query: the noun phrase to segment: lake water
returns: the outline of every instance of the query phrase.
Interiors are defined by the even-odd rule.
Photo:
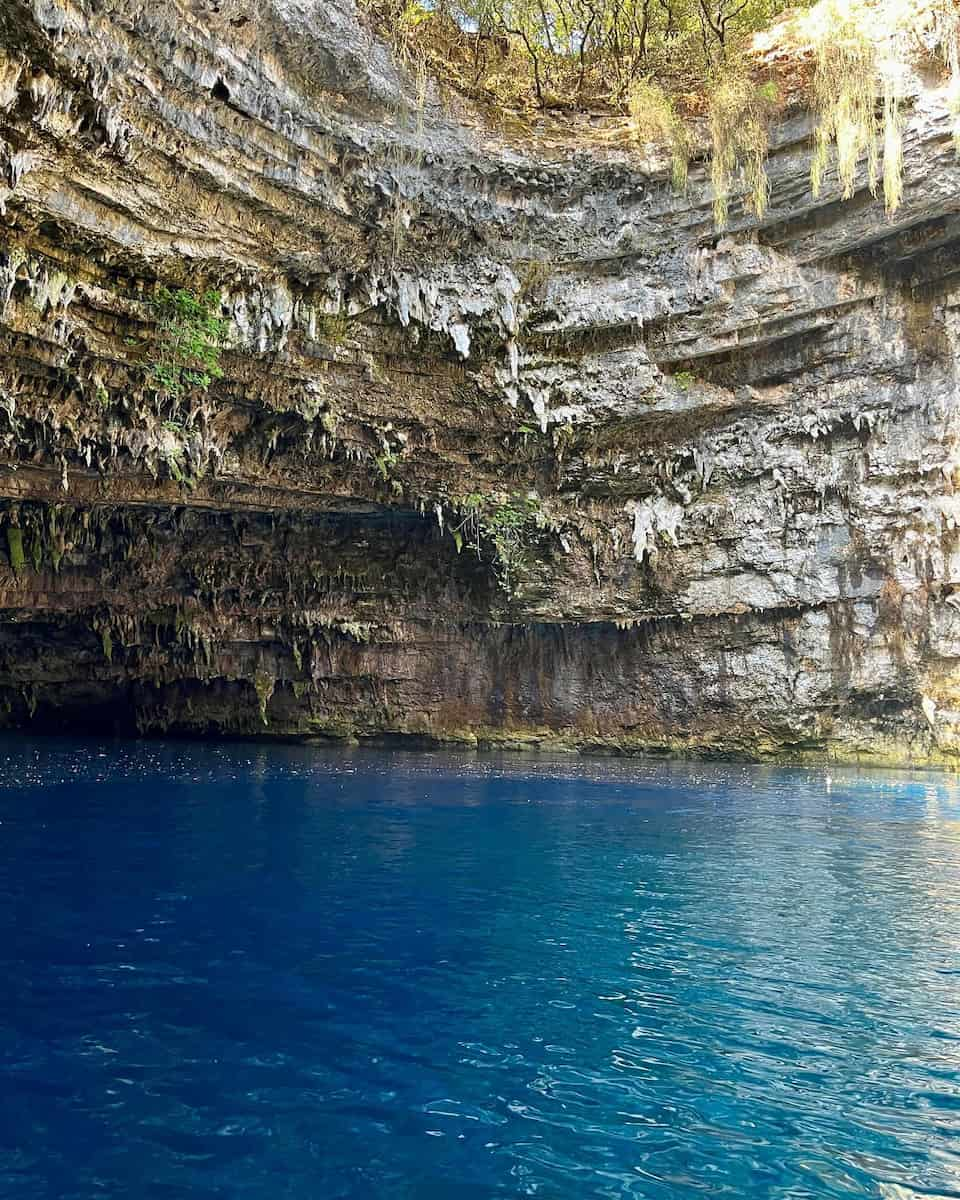
[[[960,1196],[960,789],[950,776],[697,767],[220,745],[8,739],[0,742],[0,1196],[21,1198],[311,1198],[648,1197],[652,1199]]]

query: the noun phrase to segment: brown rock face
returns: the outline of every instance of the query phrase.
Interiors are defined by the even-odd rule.
[[[702,166],[684,197],[672,194],[665,174],[611,153],[517,151],[431,96],[425,109],[347,1],[6,0],[0,18],[0,708],[8,725],[316,737],[402,736],[644,752],[951,764],[960,750],[960,590],[958,400],[960,182],[942,90],[919,84],[907,131],[905,204],[892,222],[869,194],[808,198],[809,127],[800,117],[782,126],[771,164],[773,203],[761,224],[734,204],[731,228],[718,238]],[[189,327],[171,316],[162,289],[200,299],[204,317],[221,322],[209,385],[190,377]]]

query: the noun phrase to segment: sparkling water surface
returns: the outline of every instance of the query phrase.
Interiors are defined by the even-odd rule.
[[[21,1198],[477,1198],[492,1196],[693,1198],[960,1197],[960,788],[946,775],[662,765],[222,745],[5,739],[0,748],[0,1196]]]

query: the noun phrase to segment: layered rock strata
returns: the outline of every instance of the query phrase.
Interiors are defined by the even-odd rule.
[[[953,764],[960,749],[960,455],[956,361],[960,336],[960,180],[944,92],[935,77],[919,81],[906,132],[904,204],[892,221],[864,185],[851,201],[809,195],[809,123],[801,114],[782,123],[771,158],[772,204],[761,222],[734,201],[729,230],[716,234],[706,170],[695,163],[686,195],[672,193],[667,167],[626,151],[511,144],[460,105],[418,92],[346,1],[5,0],[0,20],[0,710],[8,726],[312,737],[386,737],[701,755]],[[159,288],[220,292],[223,377],[172,394],[157,384]]]

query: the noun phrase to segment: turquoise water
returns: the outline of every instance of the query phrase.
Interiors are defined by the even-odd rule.
[[[0,1197],[484,1198],[497,1197],[779,1198],[960,1196],[960,790],[948,777],[640,765],[219,746],[18,740],[0,741]]]

